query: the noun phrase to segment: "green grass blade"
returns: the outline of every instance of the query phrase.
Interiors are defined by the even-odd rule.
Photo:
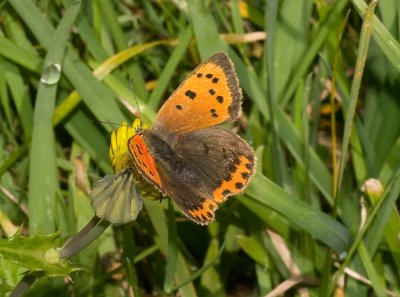
[[[107,173],[111,173],[112,171],[108,153],[109,140],[104,137],[104,136],[94,124],[88,119],[86,114],[81,111],[77,111],[69,120],[64,126],[77,143],[90,155],[99,167],[102,170]]]
[[[180,36],[178,45],[176,47],[165,65],[165,67],[159,77],[155,88],[151,94],[147,104],[155,111],[165,91],[170,84],[171,78],[176,72],[176,68],[181,60],[186,51],[193,34],[192,32],[192,28],[189,26]]]
[[[164,283],[164,288],[165,292],[170,293],[173,286],[176,268],[178,252],[178,238],[176,225],[175,218],[175,213],[173,205],[171,200],[169,198],[168,203],[168,241],[167,260],[166,273]]]
[[[294,74],[288,85],[285,87],[285,91],[280,102],[283,106],[287,103],[294,93],[300,80],[307,72],[312,62],[315,58],[323,43],[334,26],[336,21],[342,13],[343,10],[347,4],[347,0],[339,0],[334,2],[333,6],[328,15],[321,26],[319,26],[319,30],[312,44],[306,48],[306,50],[300,60],[300,64],[297,66],[297,70]]]
[[[191,19],[195,37],[200,54],[201,58],[204,59],[219,51],[227,51],[228,47],[226,43],[220,38],[215,21],[208,8],[206,2],[193,0],[189,0],[188,3],[189,12]],[[211,1],[208,5],[212,5]]]
[[[269,74],[274,77],[273,91],[274,97],[276,102],[282,102],[283,96],[288,87],[292,82],[293,75],[296,71],[298,66],[303,66],[301,63],[308,61],[310,66],[313,57],[317,55],[316,49],[319,41],[319,46],[321,46],[321,42],[323,38],[319,39],[319,36],[313,37],[314,43],[310,48],[309,40],[310,40],[310,28],[307,21],[312,13],[313,1],[307,0],[300,0],[292,2],[270,1],[267,2],[270,7],[272,2],[279,7],[279,18],[274,22],[267,16],[266,22],[270,23],[267,27],[271,27],[271,22],[275,24],[275,35],[271,36],[270,30],[267,30],[268,33],[267,44],[272,37],[274,39],[274,57]],[[320,25],[317,35],[322,34],[323,25]],[[309,68],[305,62],[304,66],[308,68],[299,78],[303,77]],[[304,58],[304,54],[309,55],[304,62],[300,58]],[[288,27],[292,28],[296,31],[287,30]],[[270,13],[268,10],[266,13]]]
[[[221,274],[219,274],[219,270],[214,266],[203,272],[200,279],[201,287],[205,291],[200,291],[199,294],[201,296],[208,294],[206,293],[216,296],[222,293],[223,285],[221,281]],[[218,259],[219,255],[219,241],[217,238],[213,238],[208,246],[208,248],[204,260],[203,266],[204,266],[211,262],[216,258]]]
[[[5,63],[5,77],[10,91],[12,96],[13,102],[15,106],[23,128],[24,134],[27,138],[30,138],[32,134],[33,108],[29,100],[30,99],[24,87],[23,79],[21,73],[17,67],[13,64],[9,63]]]
[[[199,277],[206,271],[211,267],[214,265],[221,255],[221,254],[223,251],[224,250],[226,241],[225,240],[221,247],[218,254],[217,255],[213,260],[209,262],[201,268],[199,269],[188,277],[187,277],[177,285],[175,286],[173,290],[175,290],[184,286],[188,284]]]
[[[399,42],[395,39],[385,27],[379,20],[375,15],[372,22],[373,32],[373,36],[377,42],[378,45],[389,60],[398,71],[400,71],[400,46]],[[351,1],[357,10],[361,17],[362,17],[367,8],[367,6],[364,1],[360,0],[351,0]]]
[[[343,178],[345,163],[347,156],[347,151],[350,140],[352,129],[356,106],[360,89],[361,81],[364,70],[371,35],[372,31],[372,22],[374,14],[375,7],[377,3],[376,1],[371,3],[366,12],[366,17],[363,24],[360,38],[360,42],[355,69],[355,74],[352,83],[350,96],[349,101],[347,105],[347,110],[345,118],[346,119],[345,124],[343,136],[342,149],[341,148],[342,153],[340,159],[338,177],[338,192],[339,192]]]
[[[137,275],[135,267],[135,256],[136,250],[135,245],[135,241],[129,225],[125,225],[123,228],[124,242],[123,241],[124,247],[124,251],[125,267],[127,267],[128,272],[128,276],[129,282],[133,292],[134,296],[138,297],[142,296],[138,281]]]
[[[382,282],[379,275],[374,266],[370,255],[367,250],[362,241],[358,247],[358,250],[365,269],[370,280],[372,284],[373,289],[377,296],[382,297],[387,296],[387,295],[384,290],[384,288],[381,282]]]
[[[267,40],[266,45],[267,56],[265,57],[267,61],[268,81],[268,94],[267,99],[270,122],[271,123],[272,153],[275,157],[272,161],[276,180],[279,185],[283,185],[283,175],[284,169],[282,152],[279,146],[279,142],[277,134],[275,116],[274,117],[275,111],[273,102],[277,102],[275,80],[275,75],[276,71],[274,71],[275,65],[275,43],[276,23],[278,12],[278,1],[269,1],[268,4],[266,17],[267,19],[267,25],[265,31],[269,33]]]
[[[320,240],[339,254],[347,250],[350,242],[350,233],[345,227],[324,213],[315,210],[309,205],[298,199],[293,198],[287,193],[262,175],[258,173],[246,193],[262,205],[273,209],[282,214],[295,225],[298,226]]]
[[[35,54],[25,49],[21,48],[8,39],[3,36],[0,36],[0,55],[1,55],[14,62],[29,70],[33,71],[40,74],[42,60]]]
[[[116,46],[119,51],[125,49],[127,46],[127,41],[125,40],[125,36],[123,31],[121,27],[118,23],[117,16],[112,1],[102,1],[97,3],[100,7],[101,13],[103,17],[102,19],[105,21],[105,25],[109,31],[110,36],[112,37],[115,42]]]
[[[3,106],[6,119],[8,123],[7,123],[10,127],[12,120],[12,114],[11,109],[8,103],[9,102],[9,98],[7,90],[5,74],[5,69],[6,67],[4,58],[0,56],[0,95],[1,105]]]
[[[51,232],[55,230],[54,212],[55,210],[55,192],[57,187],[56,172],[54,134],[52,127],[52,117],[55,104],[55,98],[57,89],[56,78],[60,73],[61,69],[57,69],[57,65],[61,65],[65,48],[71,29],[79,11],[80,5],[76,4],[67,9],[64,17],[55,33],[53,46],[50,47],[44,63],[45,66],[44,71],[48,70],[55,71],[54,78],[49,77],[47,82],[42,82],[39,86],[34,114],[31,151],[29,190],[30,229],[32,234],[38,231],[45,232]]]

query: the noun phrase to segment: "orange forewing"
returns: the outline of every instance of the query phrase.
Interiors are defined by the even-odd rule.
[[[169,98],[162,107],[158,113],[153,128],[163,131],[184,133],[218,125],[232,121],[239,116],[242,95],[238,80],[231,61],[225,54],[219,53],[206,60],[193,71]]]
[[[136,134],[128,140],[128,148],[132,157],[136,167],[148,181],[152,184],[159,190],[163,193],[163,190],[160,177],[154,160],[150,153],[148,148],[140,134]]]

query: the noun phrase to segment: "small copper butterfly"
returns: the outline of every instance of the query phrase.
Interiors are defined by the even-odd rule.
[[[241,193],[249,182],[255,171],[255,156],[253,150],[246,142],[233,132],[218,126],[235,120],[239,117],[241,110],[242,91],[232,61],[225,53],[216,53],[198,66],[181,84],[160,109],[151,129],[139,129],[135,135],[128,140],[128,149],[139,172],[156,188],[164,195],[170,196],[183,213],[194,222],[204,225],[213,221],[219,204],[226,200],[229,196]]]

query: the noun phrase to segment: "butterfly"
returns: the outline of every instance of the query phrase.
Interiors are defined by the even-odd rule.
[[[216,53],[204,61],[191,73],[187,77],[163,105],[156,116],[153,126],[149,129],[138,129],[135,135],[128,140],[128,148],[134,164],[143,177],[165,196],[170,196],[181,211],[191,220],[201,225],[205,225],[213,221],[219,204],[226,200],[229,196],[241,193],[248,184],[255,171],[255,164],[256,160],[253,149],[241,138],[231,131],[221,127],[222,124],[234,121],[238,118],[241,112],[242,91],[231,59],[224,53]]]

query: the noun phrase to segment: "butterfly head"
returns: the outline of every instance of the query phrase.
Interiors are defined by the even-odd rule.
[[[135,134],[137,134],[142,135],[144,130],[148,128],[147,124],[145,124],[141,118],[136,118],[133,123],[132,126],[133,130],[134,128]]]

